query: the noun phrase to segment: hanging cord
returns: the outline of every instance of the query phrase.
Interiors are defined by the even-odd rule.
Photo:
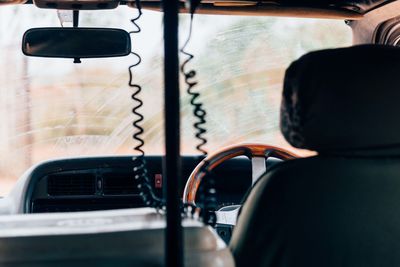
[[[200,141],[196,148],[203,156],[207,156],[207,152],[204,148],[207,142],[205,135],[207,131],[205,127],[207,111],[203,107],[203,103],[199,100],[200,96],[199,92],[194,91],[195,86],[199,83],[195,80],[196,76],[196,71],[192,69],[187,70],[187,64],[194,59],[194,55],[186,51],[186,48],[191,40],[194,14],[194,7],[191,11],[189,30],[188,36],[183,46],[180,50],[180,52],[187,57],[183,62],[180,69],[185,79],[185,83],[187,87],[186,93],[191,97],[190,102],[193,108],[193,114],[196,120],[193,126],[195,130],[195,137]],[[216,219],[214,211],[215,211],[217,204],[216,198],[215,179],[214,174],[209,174],[206,180],[204,179],[205,183],[203,189],[200,193],[200,203],[203,203],[203,207],[201,213],[201,217],[206,224],[215,225]]]
[[[141,197],[146,205],[159,209],[163,209],[164,203],[155,193],[148,175],[143,147],[145,143],[142,137],[144,130],[140,123],[144,120],[144,117],[139,110],[143,105],[143,101],[138,97],[142,90],[140,85],[133,82],[133,76],[132,69],[139,65],[141,62],[141,58],[139,54],[131,50],[131,54],[137,58],[137,62],[129,66],[129,86],[134,89],[131,98],[134,100],[135,104],[131,112],[137,117],[132,124],[136,131],[132,137],[139,144],[134,147],[134,149],[139,155],[132,158],[134,165],[133,171],[135,175],[134,177],[137,182]],[[141,32],[141,29],[137,22],[142,15],[140,0],[135,1],[138,12],[138,15],[130,21],[137,28],[129,32],[129,34],[136,34]]]
[[[196,120],[193,125],[195,130],[195,137],[198,139],[199,143],[196,148],[201,154],[205,156],[207,155],[207,151],[203,148],[207,142],[205,135],[207,131],[205,127],[206,121],[206,117],[207,113],[203,107],[203,103],[199,101],[200,93],[193,90],[198,83],[197,81],[194,81],[196,74],[195,70],[186,70],[186,67],[189,62],[193,60],[194,55],[186,51],[186,48],[190,41],[192,35],[193,19],[193,12],[190,18],[189,33],[187,39],[184,44],[180,51],[183,54],[188,57],[183,61],[180,69],[185,78],[185,83],[187,87],[186,93],[191,97],[190,103],[193,107],[193,114]]]

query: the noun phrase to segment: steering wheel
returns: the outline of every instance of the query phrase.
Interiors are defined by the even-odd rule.
[[[284,160],[288,160],[298,158],[298,156],[287,150],[273,146],[261,144],[242,144],[225,148],[203,159],[196,167],[191,174],[185,186],[183,197],[183,202],[192,205],[196,205],[195,201],[197,192],[200,184],[205,175],[227,160],[239,156],[247,156],[252,162],[252,187],[258,179],[266,172],[266,159],[272,157]],[[217,223],[235,225],[237,215],[240,205],[236,205],[226,209],[222,208],[217,212]]]

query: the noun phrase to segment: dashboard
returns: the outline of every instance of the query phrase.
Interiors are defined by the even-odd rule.
[[[10,206],[19,207],[8,213],[41,213],[87,211],[134,208],[145,207],[138,190],[134,175],[134,165],[131,156],[120,156],[116,157],[100,157],[64,159],[45,162],[30,169],[20,180],[8,200]],[[220,206],[236,204],[240,204],[251,184],[251,162],[246,158],[238,158],[227,161],[215,170],[215,187],[217,191],[217,204]],[[164,184],[162,172],[162,156],[148,156],[146,159],[148,174],[156,193],[160,198],[163,194]],[[202,158],[191,156],[184,156],[182,162],[182,192],[187,179],[192,171]]]
[[[18,180],[11,193],[6,197],[0,199],[0,215],[13,214],[70,212],[140,208],[146,206],[140,196],[134,176],[134,163],[131,156],[113,156],[111,157],[93,157],[71,158],[47,161],[32,167]],[[233,205],[240,205],[251,187],[252,175],[251,161],[243,156],[225,161],[213,171],[216,193],[217,210],[222,207]],[[146,156],[145,159],[149,178],[156,193],[159,197],[163,197],[164,185],[162,170],[163,156]],[[182,171],[181,194],[188,178],[193,170],[203,158],[196,156],[183,156],[182,161]],[[267,161],[268,168],[280,161],[270,157]],[[200,185],[199,192],[202,192],[204,182]],[[196,196],[201,197],[201,193]]]
[[[135,174],[134,168],[136,167],[131,156],[115,156],[111,157],[99,157],[71,158],[47,161],[32,167],[20,178],[9,195],[4,198],[0,198],[0,215],[75,212],[142,208],[146,207],[140,195],[137,182],[134,178]],[[240,206],[251,187],[252,179],[252,165],[250,160],[245,157],[239,157],[226,161],[213,170],[215,194],[217,219],[219,217],[218,212]],[[162,198],[165,185],[162,172],[163,156],[146,156],[145,158],[148,175],[157,196]],[[188,177],[203,158],[197,156],[183,156],[182,162],[181,196]],[[225,242],[229,243],[233,228],[233,224],[217,220],[215,227],[216,232]],[[266,163],[267,168],[273,166],[281,160],[269,158]],[[200,186],[197,198],[202,197],[203,187],[207,179],[207,175]],[[226,219],[227,214],[220,214]],[[201,199],[196,199],[196,202],[201,202]]]

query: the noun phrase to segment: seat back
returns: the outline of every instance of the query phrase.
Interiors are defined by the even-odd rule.
[[[295,147],[317,151],[317,156],[289,161],[274,166],[259,180],[243,205],[230,245],[238,267],[249,266],[400,266],[400,189],[400,48],[374,45],[351,47],[313,52],[304,56],[292,64],[286,72],[281,110],[281,130],[287,141]]]
[[[315,157],[284,162],[273,168],[259,180],[244,205],[231,241],[231,247],[238,267],[245,266],[326,266],[400,266],[400,204],[400,158],[355,158],[333,157]]]

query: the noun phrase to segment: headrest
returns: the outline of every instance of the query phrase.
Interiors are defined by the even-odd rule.
[[[320,152],[351,153],[374,151],[396,151],[400,156],[400,48],[380,45],[363,45],[354,47],[317,51],[306,54],[292,64],[286,71],[281,109],[281,130],[287,141],[295,147],[312,150]]]

